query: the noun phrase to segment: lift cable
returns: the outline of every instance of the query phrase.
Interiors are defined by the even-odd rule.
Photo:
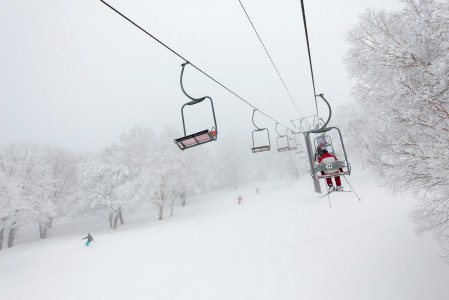
[[[316,107],[316,110],[318,118],[319,120],[319,116],[316,91],[315,87],[314,76],[313,71],[311,54],[310,49],[310,45],[309,41],[308,34],[306,19],[304,5],[304,1],[302,0],[300,0],[301,4],[302,13],[306,39],[309,61],[310,68],[312,81],[313,86],[313,90]]]
[[[241,0],[239,0],[239,2],[252,27],[264,49],[276,72],[281,81],[291,100],[295,106],[301,118],[302,117],[303,117],[299,109],[299,108],[293,98],[283,79],[271,56],[268,51],[260,36],[253,23],[244,6]]]
[[[289,127],[279,122],[267,114],[262,111],[252,104],[246,100],[224,85],[218,81],[201,69],[192,63],[177,52],[171,48],[144,29],[120,12],[105,1],[103,0],[99,0],[104,4],[110,8],[125,19],[142,31],[180,58],[186,62],[189,62],[192,67],[193,67],[210,79],[222,87],[242,101],[253,108],[258,110],[261,113],[276,123],[278,123],[284,127],[290,129]]]

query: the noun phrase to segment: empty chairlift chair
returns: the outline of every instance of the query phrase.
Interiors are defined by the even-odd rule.
[[[256,109],[253,110],[252,121],[253,123],[256,128],[257,129],[252,132],[252,136],[253,146],[251,149],[253,153],[257,153],[266,151],[270,151],[271,147],[269,132],[267,128],[260,128],[255,124],[254,120],[254,116]],[[264,144],[260,146],[256,146],[254,137],[254,133],[257,132],[263,132],[261,131],[265,131],[267,132],[267,136],[268,144]]]
[[[275,130],[278,135],[278,136],[276,139],[278,149],[278,152],[290,151],[291,150],[289,138],[287,134],[283,135],[280,134],[277,129],[278,123],[276,123]],[[288,132],[288,129],[287,130]]]
[[[184,104],[181,109],[182,121],[183,123],[184,137],[179,138],[174,140],[174,141],[182,151],[183,150],[209,142],[217,140],[217,125],[213,103],[212,99],[210,97],[206,96],[199,98],[194,98],[188,95],[184,89],[182,80],[185,66],[190,62],[186,62],[182,64],[182,69],[180,79],[181,88],[183,92],[191,101]],[[184,109],[186,105],[190,105],[189,106],[197,104],[201,102],[206,99],[209,99],[211,106],[214,124],[211,129],[207,129],[188,135],[187,136],[186,130],[184,114]]]
[[[292,131],[292,132],[294,135],[294,140],[296,147],[296,154],[299,154],[301,157],[304,153],[304,149],[303,146],[299,140],[301,132],[296,132]]]
[[[293,138],[289,136],[288,135],[288,130],[287,128],[287,133],[289,149],[290,151],[297,150],[297,142],[294,136]],[[294,133],[292,130],[291,132],[294,134]]]

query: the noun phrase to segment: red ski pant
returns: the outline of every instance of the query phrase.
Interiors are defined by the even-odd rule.
[[[336,186],[341,186],[341,181],[340,176],[335,176],[334,179],[335,177]],[[330,178],[326,178],[327,185],[333,185],[332,179]],[[321,174],[324,175],[326,175],[323,170],[322,172],[321,170]],[[342,168],[341,170],[340,168],[340,172],[343,172]]]

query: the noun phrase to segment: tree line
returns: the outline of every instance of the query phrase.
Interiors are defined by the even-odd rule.
[[[358,23],[349,32],[347,37],[350,47],[345,59],[349,73],[356,83],[353,90],[358,106],[348,106],[340,110],[339,121],[347,134],[353,149],[358,148],[378,174],[381,181],[394,191],[409,194],[419,199],[419,204],[413,215],[418,225],[419,232],[432,232],[447,247],[449,243],[449,74],[449,1],[425,0],[404,0],[402,10],[394,12],[379,11],[370,9],[360,16]]]
[[[5,239],[9,248],[13,246],[15,237],[20,227],[35,224],[39,230],[39,238],[46,238],[55,217],[75,217],[101,211],[107,211],[109,225],[112,230],[125,223],[124,213],[145,203],[152,203],[158,213],[158,220],[162,220],[165,213],[173,217],[176,200],[180,200],[182,206],[187,202],[185,197],[224,187],[238,188],[241,181],[267,178],[269,173],[277,173],[281,176],[297,179],[300,172],[300,162],[290,154],[278,156],[274,154],[253,155],[243,141],[233,138],[232,142],[224,140],[217,148],[210,145],[180,151],[174,143],[172,137],[181,135],[170,127],[165,127],[159,135],[150,128],[136,126],[120,136],[119,142],[106,147],[97,153],[85,154],[75,153],[57,146],[45,146],[29,143],[11,143],[0,146],[0,250]]]

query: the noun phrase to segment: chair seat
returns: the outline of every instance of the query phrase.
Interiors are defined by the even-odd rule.
[[[266,145],[268,146],[264,146],[256,147],[252,148],[252,152],[255,153],[263,152],[266,151],[270,151],[270,146]]]
[[[291,149],[288,147],[284,147],[276,149],[278,150],[278,152],[288,151]]]
[[[316,175],[318,179],[328,178],[332,178],[338,176],[350,175],[349,174],[349,172],[345,171],[343,172],[338,172],[330,174],[326,174],[324,175],[318,174]]]
[[[216,137],[216,133],[214,134],[207,129],[187,136],[176,139],[174,141],[178,146],[181,150],[183,150],[202,144],[216,140],[215,135]]]

